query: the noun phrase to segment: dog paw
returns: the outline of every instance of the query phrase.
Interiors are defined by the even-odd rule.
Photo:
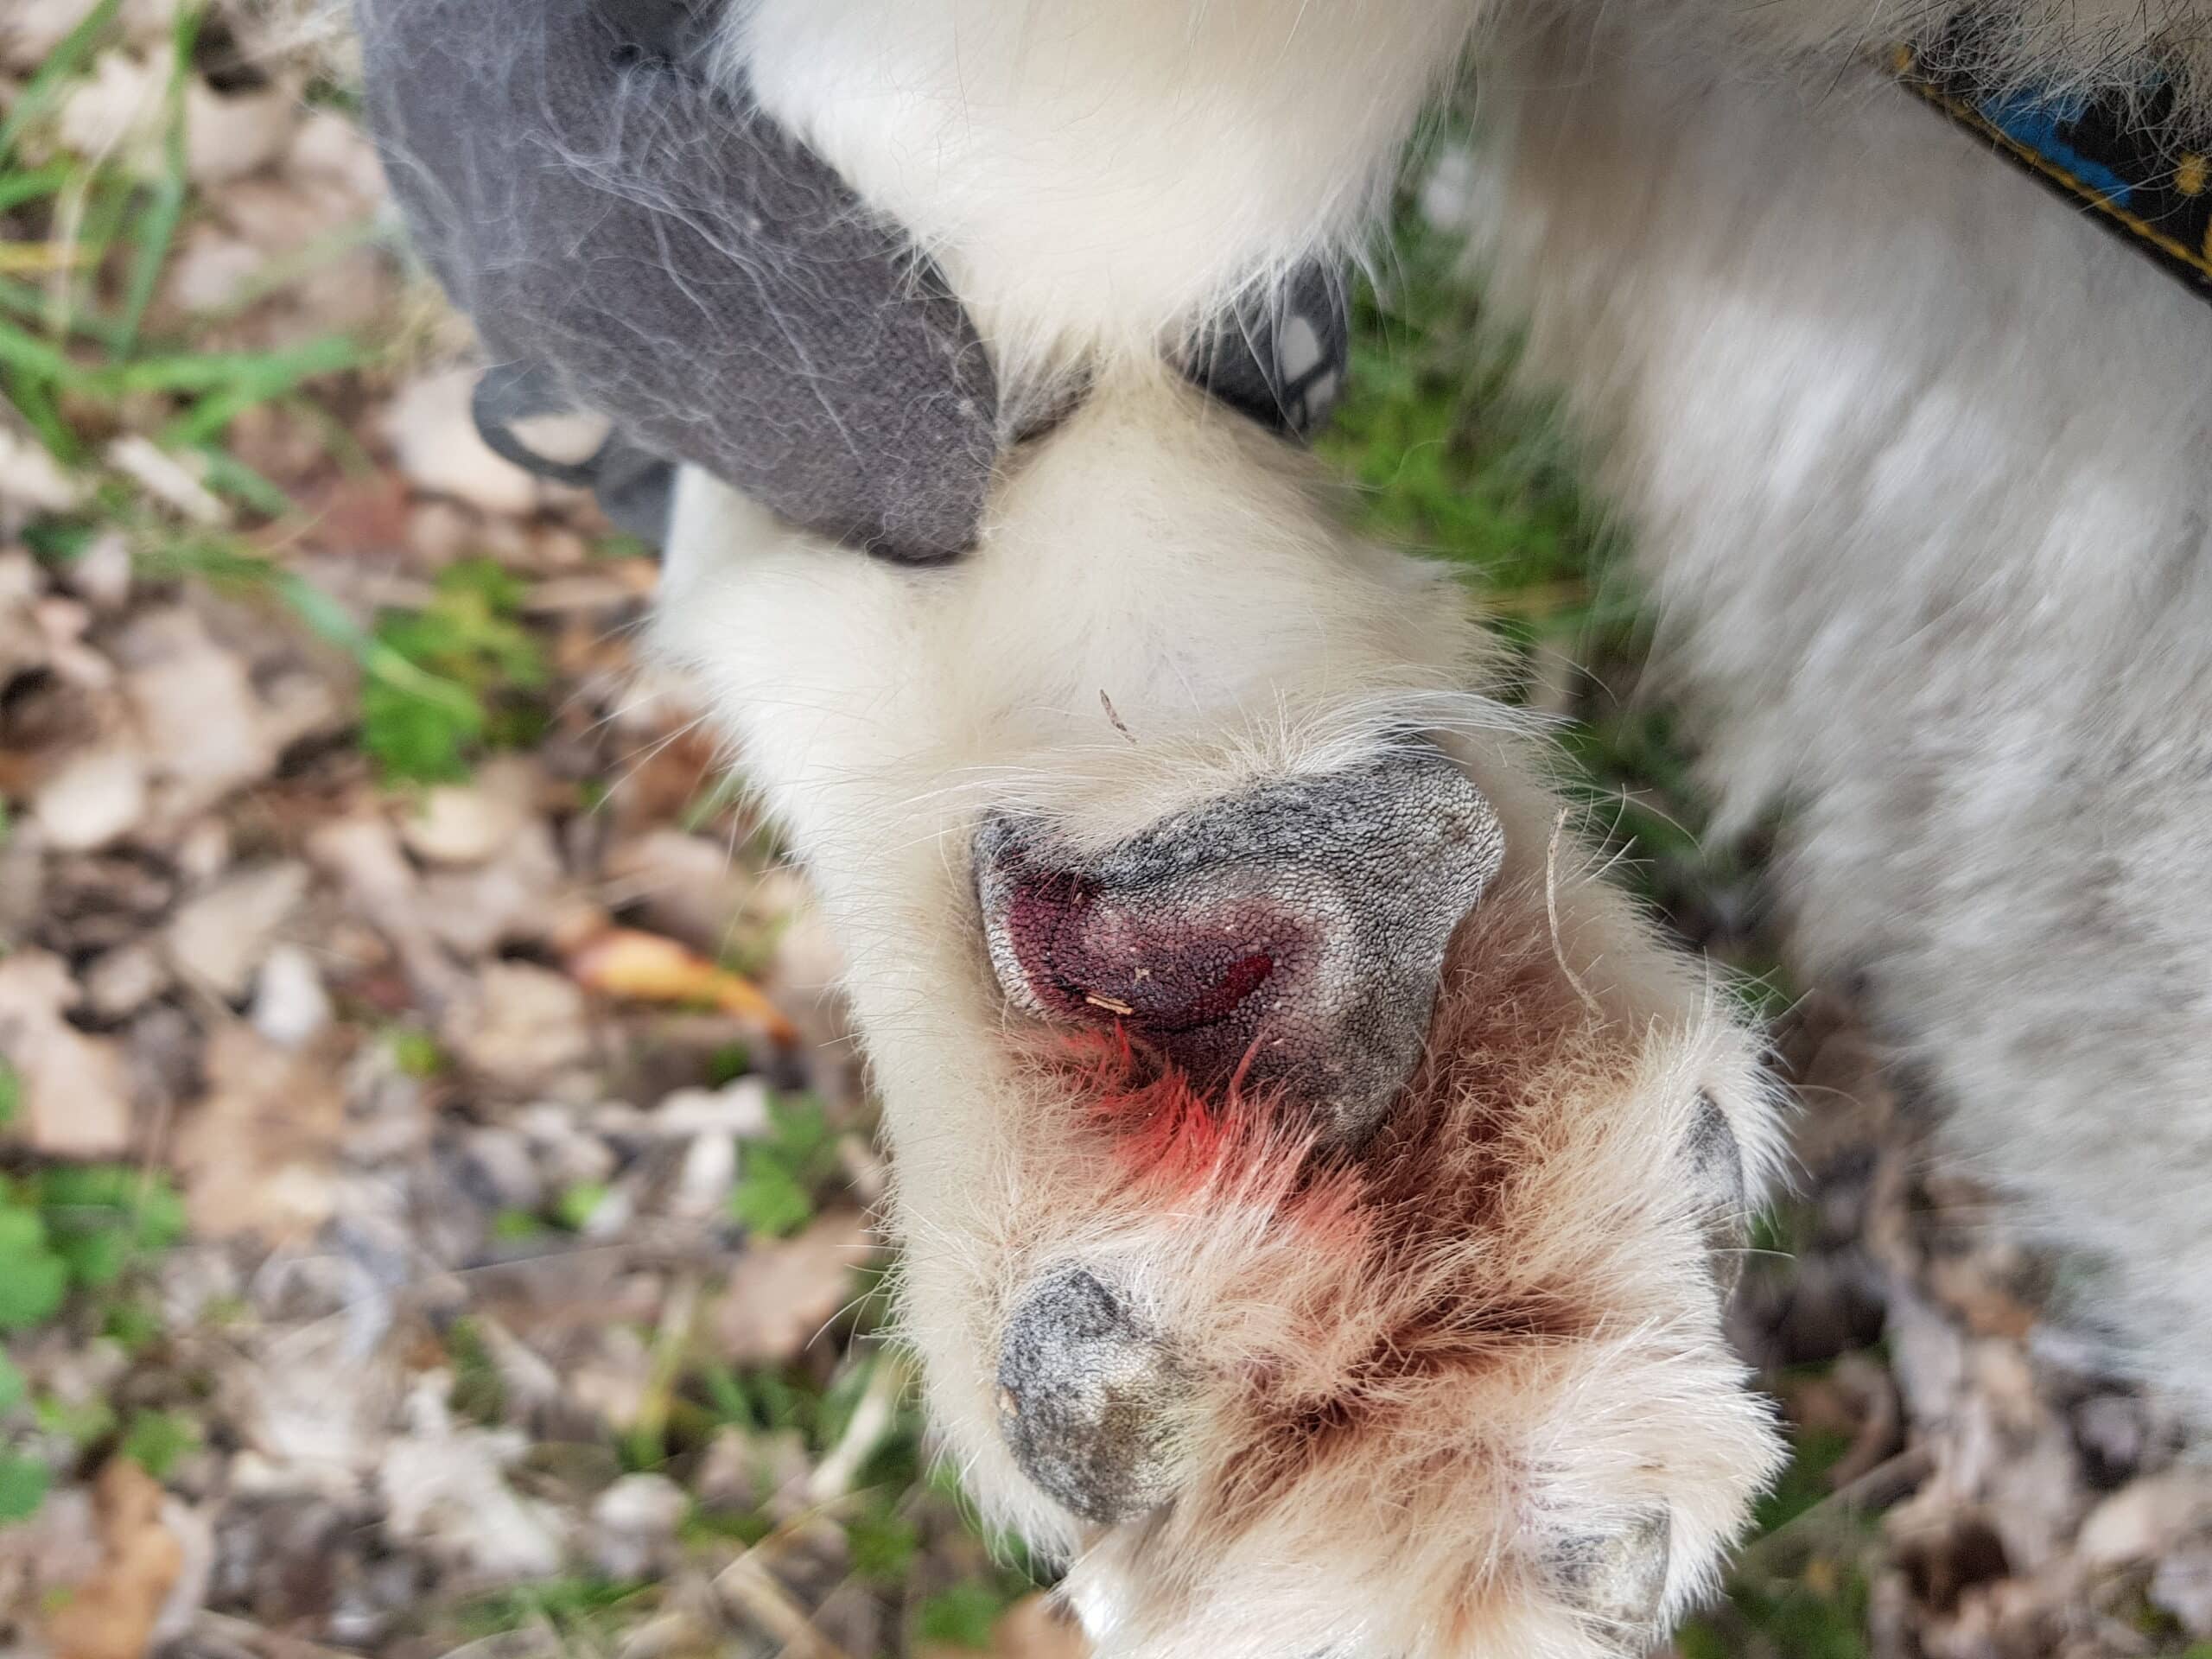
[[[1612,940],[1602,991],[1570,965],[1560,928],[1590,929],[1593,888],[1560,893],[1547,860],[1517,856],[1501,815],[1448,753],[1417,741],[1327,772],[1259,779],[1106,842],[1039,812],[987,815],[973,842],[981,926],[1028,1101],[1004,1231],[990,1427],[1025,1482],[1071,1518],[1080,1544],[1068,1586],[1105,1653],[1276,1658],[1641,1653],[1704,1586],[1775,1461],[1773,1430],[1719,1335],[1754,1181],[1736,1125],[1759,1109],[1739,1034],[1707,1007],[1669,1019],[1621,986],[1674,984],[1673,965],[1637,932]]]
[[[1635,1651],[1707,1587],[1777,1455],[1772,1422],[1721,1337],[1722,1298],[1777,1141],[1747,1033],[1697,966],[1661,946],[1574,843],[1508,712],[1480,697],[1484,649],[1444,574],[1332,530],[1295,454],[1151,379],[1103,387],[1007,471],[977,552],[954,569],[916,574],[835,555],[696,478],[681,493],[659,637],[705,683],[835,928],[892,1149],[904,1332],[920,1357],[932,1429],[988,1516],[1053,1560],[1103,1659],[1584,1659]]]

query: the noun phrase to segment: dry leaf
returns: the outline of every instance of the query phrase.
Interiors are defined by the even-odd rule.
[[[78,1001],[79,991],[62,959],[44,951],[23,948],[0,957],[0,1050],[19,1077],[22,1093],[19,1120],[23,1137],[34,1149],[50,1154],[81,1158],[113,1157],[126,1151],[130,1142],[131,1108],[125,1066],[113,1042],[79,1032],[61,1016]]]
[[[147,613],[133,623],[118,642],[117,654],[124,668],[124,689],[138,721],[143,754],[167,784],[164,815],[180,820],[210,806],[236,788],[264,779],[276,764],[278,749],[245,660],[214,640],[198,615],[181,607]]]
[[[842,1211],[821,1217],[791,1240],[779,1242],[756,1239],[734,1267],[710,1317],[717,1354],[738,1365],[779,1363],[795,1357],[836,1315],[852,1294],[852,1273],[872,1257],[876,1245],[866,1220],[858,1212]]]
[[[557,1074],[590,1059],[594,1047],[589,1012],[576,986],[557,973],[529,963],[493,961],[483,966],[472,995],[455,1000],[441,1026],[441,1034],[469,1070],[512,1090],[524,1090],[542,1085]]]
[[[471,366],[439,370],[404,387],[388,407],[382,427],[403,474],[422,492],[454,498],[493,516],[518,516],[533,511],[542,497],[539,484],[530,474],[491,450],[479,433],[469,410],[477,375]]]
[[[232,873],[182,905],[168,922],[162,938],[168,961],[181,976],[224,1001],[234,1002],[245,995],[283,928],[307,893],[310,874],[304,864],[286,861]]]
[[[757,1021],[775,1041],[789,1044],[796,1039],[796,1027],[751,980],[720,967],[676,940],[632,929],[615,928],[601,932],[570,952],[567,963],[571,975],[584,987],[614,997],[643,1001],[710,1005],[729,1014]]]
[[[435,866],[474,867],[493,860],[528,830],[540,827],[535,811],[542,782],[542,770],[525,757],[500,756],[486,762],[469,782],[430,787],[402,814],[398,827],[402,840],[414,855]]]
[[[92,1577],[79,1586],[47,1623],[54,1659],[141,1659],[149,1650],[156,1624],[183,1566],[184,1548],[162,1522],[164,1490],[133,1461],[118,1455],[103,1468],[95,1487],[95,1503],[105,1558]]]
[[[207,1094],[188,1116],[177,1138],[176,1155],[193,1228],[203,1238],[255,1233],[272,1242],[304,1241],[329,1217],[334,1200],[331,1167],[344,1122],[344,1109],[326,1055],[296,1054],[272,1045],[245,1023],[226,1023],[211,1034],[206,1053]]]

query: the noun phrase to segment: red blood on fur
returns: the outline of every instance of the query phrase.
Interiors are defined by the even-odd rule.
[[[1233,1187],[1243,1196],[1278,1205],[1282,1218],[1349,1245],[1364,1228],[1357,1207],[1358,1177],[1346,1164],[1313,1164],[1312,1135],[1302,1117],[1286,1116],[1273,1092],[1246,1093],[1246,1067],[1240,1066],[1223,1087],[1205,1090],[1173,1062],[1138,1044],[1119,1023],[1114,1031],[1063,1034],[1056,1041],[1058,1063],[1071,1073],[1069,1081],[1130,1182],[1159,1204],[1185,1202],[1211,1187]]]

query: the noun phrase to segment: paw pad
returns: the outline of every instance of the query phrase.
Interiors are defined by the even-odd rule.
[[[997,1373],[1000,1429],[1020,1468],[1045,1491],[1086,1519],[1111,1523],[1146,1514],[1172,1496],[1177,1481],[1179,1408],[1190,1393],[1188,1379],[1167,1344],[1133,1313],[1126,1300],[1092,1274],[1080,1268],[1058,1273],[1029,1291],[1016,1306],[1002,1336]]]
[[[1337,772],[1269,780],[1168,817],[1121,844],[1089,856],[1060,846],[1038,821],[994,816],[978,831],[976,871],[993,965],[1010,998],[1033,1013],[1084,1025],[1119,1025],[1207,1089],[1241,1077],[1253,1090],[1274,1090],[1305,1108],[1325,1137],[1354,1143],[1374,1130],[1420,1058],[1450,936],[1501,867],[1504,837],[1494,810],[1455,764],[1438,751],[1407,748]]]

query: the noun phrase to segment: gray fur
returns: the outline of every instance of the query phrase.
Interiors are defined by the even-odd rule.
[[[1103,1523],[1145,1515],[1173,1495],[1179,1470],[1176,1443],[1177,1409],[1190,1385],[1168,1345],[1132,1313],[1124,1300],[1090,1272],[1077,1268],[1051,1276],[1024,1296],[1005,1325],[998,1366],[1001,1431],[1020,1467],[1039,1487],[1077,1514]]]
[[[1267,782],[1178,813],[1102,855],[1087,858],[1055,846],[1047,825],[996,815],[979,830],[975,863],[993,965],[1010,997],[1033,1013],[1122,1019],[1203,1081],[1216,1084],[1244,1065],[1252,1087],[1282,1084],[1332,1139],[1354,1143],[1375,1128],[1421,1057],[1450,936],[1499,869],[1505,847],[1497,815],[1455,763],[1436,751],[1407,747],[1343,772]],[[1274,971],[1230,1013],[1197,1028],[1167,1020],[1160,1006],[1164,977],[1135,940],[1174,938],[1186,927],[1226,962],[1245,949],[1268,953]],[[1054,1004],[1049,963],[1025,955],[1011,918],[1021,893],[1051,883],[1080,883],[1096,894],[1096,907],[1067,950],[1093,969],[1079,988],[1091,1000],[1073,1010]]]

